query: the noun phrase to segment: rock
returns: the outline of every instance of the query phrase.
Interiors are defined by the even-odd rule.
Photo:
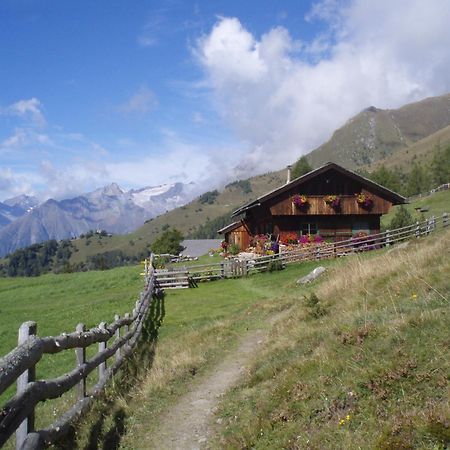
[[[314,280],[327,270],[326,269],[326,268],[322,266],[319,266],[312,271],[307,275],[297,280],[297,284],[306,284]]]
[[[395,246],[387,251],[388,254],[394,251],[401,250],[402,250],[408,247],[410,243],[410,241],[406,241],[404,242],[399,244]]]
[[[237,259],[242,260],[251,260],[256,258],[259,256],[255,253],[247,252],[241,252],[237,255]]]

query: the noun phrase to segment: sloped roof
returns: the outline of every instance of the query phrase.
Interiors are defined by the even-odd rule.
[[[240,207],[232,213],[232,217],[234,217],[244,213],[248,210],[257,206],[259,206],[264,202],[295,187],[300,186],[304,183],[327,172],[332,169],[337,171],[348,177],[358,181],[374,193],[378,193],[382,197],[390,201],[394,204],[402,204],[406,203],[406,199],[402,196],[382,186],[377,183],[340,166],[335,163],[329,162],[322,166],[303,175],[280,187],[275,189],[252,201]]]
[[[242,222],[240,221],[236,221],[218,230],[217,233],[222,234],[227,233],[225,232],[231,231],[237,228],[242,225]]]

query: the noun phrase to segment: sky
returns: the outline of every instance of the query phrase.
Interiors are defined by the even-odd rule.
[[[37,195],[40,199],[70,197],[116,181],[124,190],[176,182],[196,182],[200,192],[239,178],[282,168],[329,139],[333,131],[365,107],[393,108],[427,97],[450,92],[450,0],[260,0],[256,1],[122,0],[0,0],[0,201],[21,194]]]

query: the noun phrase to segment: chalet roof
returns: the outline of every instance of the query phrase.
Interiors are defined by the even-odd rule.
[[[217,233],[221,234],[225,234],[225,233],[233,230],[237,228],[242,225],[242,222],[240,221],[236,221],[224,227],[217,231]]]
[[[333,169],[348,177],[360,182],[363,186],[367,187],[370,191],[378,194],[382,197],[390,201],[394,204],[402,204],[406,203],[406,199],[402,196],[382,186],[377,183],[340,166],[335,163],[329,162],[324,165],[303,175],[280,187],[275,189],[252,201],[240,207],[232,213],[232,217],[234,217],[244,213],[248,210],[261,205],[264,202],[295,187],[300,186],[304,183]]]

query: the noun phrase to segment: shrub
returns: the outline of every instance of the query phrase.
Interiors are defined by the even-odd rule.
[[[218,190],[213,190],[215,191],[209,191],[203,194],[199,197],[199,202],[203,204],[213,204],[215,200],[219,194]]]
[[[155,240],[151,246],[154,253],[160,254],[164,254],[166,253],[178,255],[183,249],[181,242],[184,238],[180,231],[176,229],[169,229],[163,233],[160,237]]]
[[[304,296],[304,303],[307,309],[307,313],[310,318],[316,319],[321,317],[327,314],[327,309],[323,305],[317,296],[313,291],[309,297]]]
[[[236,244],[230,244],[228,248],[228,252],[233,255],[237,255],[240,251],[240,249],[238,245]]]
[[[283,266],[282,261],[278,260],[273,260],[271,261],[270,261],[267,267],[267,271],[271,272],[283,270]]]
[[[391,230],[404,227],[409,225],[413,225],[414,221],[411,215],[404,205],[400,205],[390,223],[389,228]]]

